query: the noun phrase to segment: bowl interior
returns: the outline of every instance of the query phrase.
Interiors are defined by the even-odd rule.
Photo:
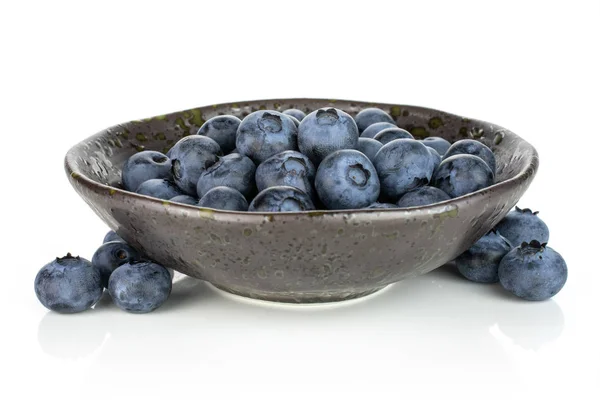
[[[286,99],[240,102],[208,106],[132,121],[114,126],[103,131],[80,144],[84,152],[77,155],[71,153],[66,157],[74,172],[85,176],[96,182],[117,188],[121,187],[121,167],[128,157],[136,152],[144,150],[154,150],[166,153],[179,139],[195,133],[205,121],[215,116],[227,114],[234,115],[242,119],[252,112],[263,109],[282,111],[288,108],[298,108],[308,113],[320,107],[333,107],[341,109],[353,116],[363,109],[369,107],[379,107],[391,115],[398,126],[407,130],[416,138],[420,139],[430,136],[443,137],[451,142],[467,138],[479,140],[489,146],[496,155],[497,160],[496,183],[510,179],[526,169],[531,162],[526,152],[515,152],[513,144],[517,136],[499,126],[481,121],[423,107],[340,100],[308,99]],[[527,142],[522,144],[531,147]]]

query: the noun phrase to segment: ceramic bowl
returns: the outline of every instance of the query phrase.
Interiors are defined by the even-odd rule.
[[[252,298],[293,303],[338,301],[367,295],[398,281],[429,272],[451,260],[468,248],[506,215],[524,193],[533,179],[538,168],[538,156],[534,147],[512,132],[495,124],[422,107],[340,100],[308,99],[283,99],[248,101],[207,106],[125,123],[108,128],[84,140],[69,150],[65,159],[65,170],[74,189],[104,222],[132,245],[153,259],[184,274],[204,280],[223,290]],[[452,141],[467,138],[479,140],[491,148],[497,157],[496,183],[492,186],[464,196],[430,206],[394,209],[327,211],[311,211],[291,213],[254,213],[221,211],[173,203],[129,192],[120,188],[120,170],[126,159],[136,152],[146,149],[165,152],[178,140],[197,131],[205,120],[220,114],[232,114],[241,118],[256,110],[298,108],[307,112],[325,106],[339,108],[352,115],[367,107],[378,107],[390,113],[400,127],[407,129],[417,138],[440,136]]]

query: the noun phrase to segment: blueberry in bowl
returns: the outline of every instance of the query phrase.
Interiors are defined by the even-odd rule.
[[[247,297],[294,303],[339,301],[367,295],[398,281],[429,272],[462,254],[500,222],[517,203],[534,178],[538,167],[537,151],[530,144],[509,130],[495,124],[424,107],[339,100],[301,99],[279,99],[238,102],[201,107],[119,124],[108,128],[74,146],[65,157],[66,174],[74,189],[103,221],[133,248],[161,265],[167,265],[184,274],[204,280],[221,289]],[[315,209],[289,210],[287,201],[283,210],[234,211],[181,203],[141,194],[126,190],[121,181],[122,166],[133,155],[143,151],[158,151],[173,160],[178,158],[171,149],[179,141],[190,136],[213,140],[196,133],[205,122],[218,115],[232,115],[242,120],[257,112],[270,113],[258,135],[268,136],[276,130],[284,135],[283,141],[260,140],[236,141],[239,153],[250,158],[257,166],[268,158],[283,151],[298,151],[298,132],[292,120],[277,111],[291,108],[306,110],[334,110],[338,117],[344,113],[354,118],[366,108],[378,108],[373,121],[390,123],[409,132],[415,139],[395,139],[378,150],[373,163],[381,185],[379,198],[359,208],[329,210],[315,203]],[[491,184],[487,179],[489,167],[483,160],[484,184],[473,192],[450,194],[436,184],[437,173],[430,152],[420,140],[430,136],[440,137],[452,144],[470,137],[470,132],[477,132],[475,140],[490,149],[496,159],[495,176]],[[404,186],[394,179],[394,162],[378,154],[396,141],[413,141],[420,145],[418,161],[423,174],[416,174]],[[451,198],[445,201],[405,208],[372,206],[376,203],[394,205],[404,194],[425,186],[436,186]],[[190,169],[200,175],[227,152],[213,147],[207,151],[204,165],[191,163]],[[197,196],[197,185],[183,185],[172,177],[178,195]],[[443,159],[442,164],[453,157],[482,158],[466,151]],[[359,150],[355,147],[328,152],[315,166],[317,170],[323,159],[336,151]],[[299,188],[290,188],[298,196],[311,197]],[[358,126],[351,136],[358,147]],[[331,111],[323,118],[335,119]],[[365,129],[375,123],[368,118]],[[241,134],[242,122],[235,135]]]
[[[356,150],[338,150],[325,158],[318,167],[315,179],[315,185],[319,198],[328,209],[358,209],[367,207],[375,202],[379,198],[380,190],[380,182],[375,168],[367,156]]]
[[[314,206],[308,194],[295,187],[289,186],[273,186],[265,189],[257,195],[249,206],[248,210],[252,212],[297,212],[309,210],[313,210]]]
[[[240,191],[227,186],[218,186],[212,188],[206,192],[198,202],[199,207],[211,208],[223,210],[238,211],[248,211],[248,204],[246,199]]]
[[[373,163],[377,171],[381,184],[381,190],[383,194],[394,202],[406,193],[417,188],[428,185],[431,180],[435,166],[428,148],[418,141],[411,139],[396,139],[384,145],[377,153]]]
[[[236,134],[241,121],[239,118],[229,115],[220,115],[212,118],[205,122],[198,131],[196,134],[206,136],[214,140],[219,145],[222,152],[226,154],[231,152],[236,147]]]
[[[450,147],[451,143],[445,139],[440,137],[430,136],[422,139],[422,143],[427,146],[436,150],[440,156],[444,156],[444,155]]]
[[[303,119],[298,129],[298,144],[300,152],[304,154],[317,166],[326,157],[330,154],[338,150],[349,149],[356,149],[358,145],[359,133],[357,125],[350,115],[343,111],[332,107],[325,107],[312,112]]]
[[[363,131],[362,132],[360,136],[362,138],[373,138],[380,132],[385,129],[392,128],[397,128],[397,127],[394,123],[386,122],[378,122],[370,125]]]
[[[299,189],[306,193],[313,201],[317,200],[314,184],[316,169],[308,157],[303,154],[296,151],[284,151],[273,156],[261,163],[256,170],[256,185],[259,192],[270,187],[277,186],[291,186]]]
[[[250,198],[254,193],[256,166],[253,161],[249,158],[240,154],[230,154],[219,158],[217,162],[202,172],[197,182],[196,188],[198,197],[202,198],[208,191],[215,187],[222,186],[230,187],[242,193],[246,198]]]
[[[297,150],[297,144],[298,129],[292,119],[285,115],[276,111],[270,110],[257,111],[250,114],[243,119],[238,128],[236,136],[236,148],[240,153],[248,157],[257,164],[276,154],[286,150]]]
[[[212,139],[207,136],[197,135],[186,137],[179,141],[171,148],[167,154],[171,159],[173,180],[176,186],[185,194],[192,195],[196,195],[197,189],[197,183],[202,173],[216,163],[222,154],[220,146]]]
[[[396,128],[387,128],[382,130],[374,136],[374,139],[380,142],[384,145],[396,139],[415,139],[409,132],[404,129],[399,128],[395,127]]]

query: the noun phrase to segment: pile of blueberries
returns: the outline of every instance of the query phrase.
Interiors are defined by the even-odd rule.
[[[496,160],[493,152],[481,142],[469,139],[460,140],[452,144],[439,136],[417,140],[407,131],[396,126],[390,115],[378,108],[366,108],[353,118],[340,109],[321,108],[307,115],[300,110],[290,109],[280,112],[268,110],[252,112],[242,120],[230,115],[217,116],[205,122],[196,134],[182,138],[165,154],[155,151],[141,151],[130,157],[122,167],[122,185],[126,190],[168,201],[221,210],[258,212],[292,212],[319,209],[334,210],[413,207],[438,203],[482,189],[495,183]],[[44,266],[35,277],[35,292],[41,303],[51,310],[64,313],[80,312],[91,308],[100,298],[106,287],[116,306],[128,312],[145,313],[160,307],[171,294],[173,271],[147,259],[111,230],[90,261],[69,254]],[[567,268],[564,259],[548,245],[549,231],[545,223],[532,210],[516,208],[491,231],[455,260],[459,272],[469,280],[482,283],[498,282],[511,293],[528,300],[545,300],[555,295],[566,284]]]
[[[114,303],[123,310],[134,313],[147,313],[161,306],[168,298],[171,292],[174,271],[150,260],[127,243],[112,230],[106,234],[102,245],[95,252],[91,261],[81,257],[73,257],[70,253],[61,258],[57,258],[44,266],[36,275],[34,286],[35,292],[40,302],[48,309],[62,313],[74,313],[88,310],[99,301],[105,289],[107,289]]]
[[[433,137],[417,140],[407,131],[396,126],[391,116],[380,109],[368,108],[358,113],[355,118],[337,108],[322,108],[306,115],[301,110],[289,109],[282,112],[263,110],[251,113],[242,120],[232,115],[216,116],[205,122],[196,134],[182,138],[165,154],[155,151],[142,151],[130,157],[122,167],[122,185],[126,190],[165,200],[203,207],[234,211],[267,212],[288,212],[321,209],[399,208],[432,204],[470,193],[493,184],[496,167],[495,155],[487,146],[477,140],[465,139],[451,144],[443,138]]]
[[[526,300],[539,301],[551,298],[562,289],[566,282],[568,274],[566,262],[559,253],[547,245],[549,238],[549,228],[539,217],[537,212],[516,207],[488,233],[479,240],[470,248],[454,260],[458,270],[463,276],[471,281],[481,283],[493,283],[500,282],[503,288],[515,295]]]

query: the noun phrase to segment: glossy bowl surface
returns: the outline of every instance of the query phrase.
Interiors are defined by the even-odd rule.
[[[533,179],[538,168],[538,156],[534,147],[512,132],[495,124],[422,107],[340,100],[308,99],[281,99],[248,101],[207,106],[125,123],[108,128],[84,140],[69,150],[64,161],[67,176],[76,191],[103,221],[132,245],[153,259],[184,274],[205,280],[226,291],[253,298],[284,302],[326,302],[355,298],[372,293],[394,282],[429,272],[454,258],[468,248],[506,215],[524,193]],[[136,194],[120,189],[120,170],[126,159],[137,151],[147,149],[165,152],[180,138],[195,133],[205,120],[220,114],[232,114],[241,118],[256,110],[298,108],[307,112],[325,106],[335,107],[354,115],[366,107],[378,107],[390,113],[400,127],[408,130],[417,138],[440,136],[452,141],[467,138],[480,140],[492,149],[497,159],[496,184],[480,191],[431,206],[400,209],[321,211],[294,213],[244,213],[213,210],[173,203]]]

